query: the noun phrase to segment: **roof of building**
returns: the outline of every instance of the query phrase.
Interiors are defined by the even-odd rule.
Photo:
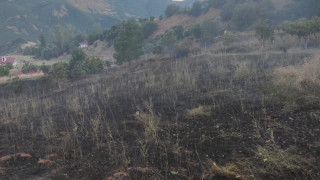
[[[14,63],[16,59],[13,57],[0,57],[0,65],[4,65],[8,63],[13,64]],[[5,61],[3,61],[3,58],[5,58]]]
[[[80,42],[79,45],[88,45],[88,41],[82,41],[84,42]]]

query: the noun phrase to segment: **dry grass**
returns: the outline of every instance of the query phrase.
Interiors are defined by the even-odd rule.
[[[92,45],[87,48],[84,49],[87,55],[89,56],[93,56],[101,58],[103,60],[107,59],[107,58],[112,60],[114,62],[113,55],[115,51],[113,46],[109,47],[108,46],[106,42],[98,40]]]
[[[210,162],[211,165],[209,167],[204,173],[203,175],[203,179],[227,179],[242,180],[247,179],[240,175],[233,171],[238,171],[238,169],[237,167],[233,165],[229,165],[224,167],[220,167],[214,162]],[[242,172],[240,173],[245,173],[242,169]]]
[[[199,106],[198,108],[194,108],[189,110],[187,110],[187,117],[190,118],[205,117],[206,117],[210,116],[211,112],[210,113],[210,109],[209,107]]]
[[[271,174],[274,176],[280,176],[289,173],[295,174],[297,178],[298,177],[302,177],[307,173],[304,166],[297,160],[297,158],[285,151],[281,150],[276,147],[273,148],[273,150],[269,149],[268,148],[259,146],[258,149],[258,155],[265,165],[265,169],[264,169],[266,174]]]
[[[244,55],[233,54],[229,55],[203,54],[177,60],[148,60],[128,63],[117,68],[116,72],[89,77],[80,81],[67,83],[63,92],[44,91],[35,88],[29,93],[24,93],[15,96],[1,97],[0,102],[0,124],[4,126],[5,122],[12,121],[17,130],[9,132],[7,143],[11,143],[14,148],[25,148],[25,141],[17,141],[27,134],[36,134],[45,140],[46,146],[53,147],[44,150],[46,154],[62,152],[66,158],[84,159],[94,163],[97,159],[90,155],[98,154],[106,159],[107,163],[115,169],[128,167],[132,165],[141,164],[141,158],[147,164],[155,164],[159,162],[163,175],[167,177],[172,159],[171,147],[180,146],[193,152],[202,146],[202,140],[208,143],[218,137],[205,134],[215,130],[216,122],[206,121],[204,126],[210,126],[211,130],[205,131],[195,124],[185,125],[191,122],[194,117],[209,117],[214,110],[211,105],[197,107],[197,105],[215,102],[220,105],[217,111],[229,110],[220,114],[227,114],[228,127],[225,131],[230,131],[230,125],[240,123],[243,118],[244,113],[240,106],[228,97],[237,98],[239,93],[244,96],[248,96],[257,89],[256,82],[248,80],[255,75],[257,80],[264,79],[269,70],[287,63],[289,54],[284,55],[274,54],[267,56],[263,54],[253,53]],[[175,156],[181,166],[186,163],[189,175],[195,172],[204,171],[197,174],[204,174],[209,178],[219,176],[242,179],[234,166],[219,167],[211,163],[208,167],[206,172],[198,166],[198,158],[193,154],[185,157],[178,152]],[[192,120],[179,124],[180,119],[186,120],[183,115],[187,110],[187,116]],[[132,115],[138,108],[139,112],[136,117],[141,123],[134,121]],[[199,158],[211,158],[199,151]],[[189,134],[201,137],[194,140]],[[183,140],[187,140],[187,148],[183,146]],[[269,65],[270,69],[263,69],[265,64]],[[132,124],[120,124],[124,121],[128,121]],[[188,106],[197,108],[186,110]],[[151,96],[152,100],[144,101]],[[254,109],[253,105],[249,104],[250,108]],[[168,117],[166,113],[174,114]],[[238,118],[232,121],[232,117]],[[231,154],[230,159],[235,158]],[[251,109],[245,108],[246,112]],[[192,169],[198,167],[197,171]],[[156,143],[156,147],[151,146]],[[244,136],[232,137],[239,138]]]
[[[102,14],[107,14],[105,15],[113,14],[113,7],[109,4],[106,2],[102,0],[93,0],[89,1],[85,0],[68,0],[71,4],[80,9],[86,12]]]
[[[137,119],[141,122],[143,123],[145,131],[145,137],[148,138],[146,139],[151,138],[152,141],[157,141],[159,126],[160,121],[160,117],[156,115],[153,108],[153,104],[151,98],[148,103],[148,101],[145,101],[144,105],[146,110],[146,112],[142,112],[142,113],[137,112]]]
[[[33,80],[38,79],[44,76],[44,73],[40,72],[41,73],[31,74],[33,75],[27,74],[19,75],[18,77],[20,78],[18,79],[25,80]],[[6,84],[8,81],[9,80],[15,77],[0,77],[0,84]]]
[[[157,36],[158,35],[163,34],[169,29],[174,26],[178,26],[180,25],[187,29],[194,25],[198,24],[202,22],[206,19],[215,19],[219,17],[220,11],[221,10],[214,9],[210,9],[209,12],[198,17],[188,16],[190,15],[184,14],[178,14],[164,19],[160,21],[158,21],[158,28],[154,34],[153,33],[153,37]]]
[[[278,68],[275,71],[275,79],[276,77],[275,83],[279,85],[284,85],[292,87],[301,90],[306,90],[305,83],[309,83],[310,85],[319,86],[320,86],[320,58],[316,56],[312,61],[306,62],[304,64],[296,66],[290,66]]]

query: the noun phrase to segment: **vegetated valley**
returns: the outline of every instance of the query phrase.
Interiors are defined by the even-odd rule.
[[[62,53],[71,53],[70,61],[40,66],[25,62],[22,68],[23,74],[39,69],[45,74],[37,79],[22,80],[14,75],[4,84],[0,85],[0,179],[188,179],[318,179],[320,175],[320,89],[319,18],[312,14],[296,13],[306,19],[293,19],[289,22],[276,22],[273,18],[282,14],[273,8],[265,10],[274,12],[271,16],[264,15],[249,22],[247,14],[251,12],[255,15],[255,8],[268,1],[237,1],[231,2],[210,0],[203,2],[196,2],[188,9],[173,5],[168,6],[164,16],[160,19],[149,18],[129,19],[114,25],[111,29],[96,31],[86,37],[89,41],[89,47],[83,50],[64,43],[63,47],[56,46]],[[27,49],[28,53],[41,59],[47,44],[42,36],[36,46]],[[111,61],[102,61],[99,56],[106,58],[97,51],[90,56],[89,49],[103,49],[101,45],[114,54],[115,64]],[[226,6],[232,7],[237,15],[222,20]],[[0,76],[8,76],[13,70],[8,66],[0,66]],[[178,17],[182,18],[172,26],[167,25]],[[296,6],[288,5],[287,13]],[[85,38],[78,36],[79,42]]]

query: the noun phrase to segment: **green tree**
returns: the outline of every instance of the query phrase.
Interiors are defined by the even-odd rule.
[[[72,53],[72,57],[70,61],[67,70],[68,68],[68,74],[71,79],[76,79],[81,77],[85,72],[83,68],[83,64],[85,61],[87,57],[84,51],[80,49],[75,49]]]
[[[255,32],[258,39],[258,40],[262,41],[263,45],[267,40],[273,41],[271,40],[274,40],[274,27],[271,26],[269,22],[269,20],[264,20],[257,24]]]
[[[34,64],[30,63],[26,61],[25,60],[22,68],[23,69],[21,69],[24,74],[25,74],[29,73],[33,71],[37,71],[38,67]]]
[[[91,57],[93,58],[87,58],[84,62],[83,66],[84,70],[87,74],[94,74],[98,73],[102,71],[104,67],[104,63],[101,59],[96,57]]]
[[[209,41],[213,38],[217,36],[218,36],[219,30],[220,30],[219,23],[213,19],[206,19],[202,22],[201,29],[201,39],[204,41]]]
[[[197,24],[195,25],[188,29],[188,30],[185,34],[186,37],[193,37],[197,39],[200,39],[202,35],[202,31],[201,27],[202,28],[200,24]]]
[[[183,26],[179,25],[180,26],[175,26],[171,28],[174,30],[174,31],[176,35],[177,39],[178,41],[179,39],[179,41],[183,39],[183,36],[184,30]]]
[[[43,34],[41,34],[39,38],[40,45],[40,49],[42,49],[46,47],[46,42],[45,38]]]
[[[282,25],[282,30],[288,34],[298,36],[299,40],[303,38],[305,42],[304,45],[306,49],[308,46],[308,41],[311,35],[314,35],[316,38],[316,34],[320,32],[320,20],[318,17],[314,17],[310,20],[308,20],[304,18],[298,20],[298,22],[292,23],[287,22]]]
[[[178,5],[174,4],[169,4],[166,9],[165,12],[166,17],[170,17],[174,15],[175,14],[176,14],[180,11],[180,7]]]
[[[167,30],[165,34],[162,37],[160,41],[161,46],[167,49],[168,50],[170,50],[174,45],[177,41],[177,38],[175,33],[173,29],[168,29],[170,30]]]
[[[8,68],[4,66],[0,66],[0,77],[4,76],[8,76],[10,72],[10,68],[9,70]]]
[[[142,54],[142,34],[141,29],[139,25],[136,21],[135,19],[129,19],[129,20],[122,22],[118,37],[116,39],[114,45],[115,51],[114,58],[117,59],[117,63],[119,64],[139,58]]]
[[[55,37],[54,44],[59,48],[60,52],[61,53],[66,52],[69,50],[70,44],[71,43],[74,36],[75,28],[70,24],[65,25],[67,26],[63,26],[59,24],[54,27],[54,39]]]
[[[238,40],[238,38],[235,34],[230,31],[225,31],[224,36],[223,42],[225,45],[229,45]]]

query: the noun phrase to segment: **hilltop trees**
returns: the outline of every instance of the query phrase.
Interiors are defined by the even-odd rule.
[[[169,5],[168,5],[165,11],[165,15],[166,17],[170,17],[174,15],[175,14],[180,11],[181,8],[179,8],[181,7],[175,4],[171,4]]]
[[[303,38],[305,41],[305,48],[309,47],[308,46],[308,41],[311,35],[315,36],[316,38],[316,34],[320,32],[320,18],[318,17],[314,17],[310,20],[304,19],[299,19],[299,21],[294,23],[291,23],[287,22],[283,24],[282,29],[285,32],[291,35],[299,36],[298,37],[299,39]]]
[[[116,39],[115,40],[114,46],[116,53],[114,54],[114,58],[117,59],[117,63],[121,64],[125,62],[130,61],[139,57],[142,55],[142,34],[141,29],[139,25],[136,21],[135,19],[130,19],[122,22],[121,27],[119,31],[119,33]]]

